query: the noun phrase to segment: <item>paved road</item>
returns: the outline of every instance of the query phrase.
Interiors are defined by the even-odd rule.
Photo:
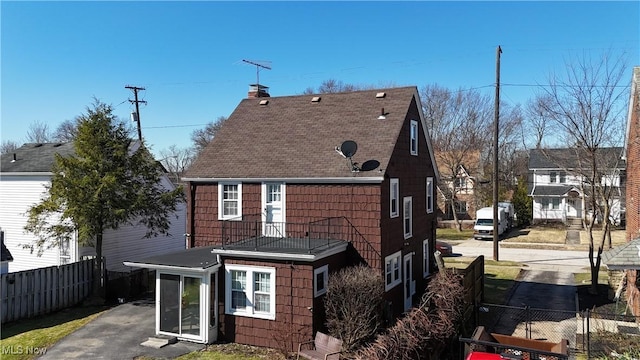
[[[515,261],[523,264],[525,269],[568,272],[572,273],[589,271],[589,266],[588,253],[585,251],[570,251],[550,249],[537,249],[509,248],[504,247],[500,245],[498,251],[498,259],[501,261]],[[453,246],[453,253],[457,255],[476,257],[480,255],[484,255],[486,260],[493,260],[493,242],[482,240],[465,240],[464,242]]]

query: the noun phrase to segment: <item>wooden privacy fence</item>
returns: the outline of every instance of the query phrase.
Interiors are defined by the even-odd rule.
[[[91,294],[94,263],[94,258],[64,265],[48,267],[12,273],[2,274],[0,278],[1,323],[4,323],[48,313],[76,305]]]
[[[453,268],[455,273],[463,276],[463,282],[465,302],[465,308],[463,312],[463,336],[471,336],[472,333],[477,325],[477,316],[476,311],[477,305],[483,302],[484,298],[484,256],[479,256],[464,269]]]

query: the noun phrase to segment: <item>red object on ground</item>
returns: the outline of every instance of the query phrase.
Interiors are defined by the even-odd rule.
[[[500,354],[481,352],[472,352],[467,356],[466,360],[500,360],[504,359]]]

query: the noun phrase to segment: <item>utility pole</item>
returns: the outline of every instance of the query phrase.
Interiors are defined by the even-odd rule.
[[[499,256],[498,252],[499,246],[498,221],[498,178],[498,150],[499,128],[499,116],[500,94],[500,56],[502,52],[501,48],[499,45],[496,50],[496,76],[495,99],[494,131],[493,148],[493,258],[495,261],[499,261]]]
[[[124,87],[133,91],[134,95],[134,100],[129,99],[130,104],[131,103],[135,103],[136,110],[135,115],[135,119],[137,123],[137,126],[138,138],[141,142],[142,140],[141,125],[140,120],[139,103],[141,103],[146,104],[147,102],[143,100],[138,100],[138,91],[145,90],[145,88],[128,85]]]

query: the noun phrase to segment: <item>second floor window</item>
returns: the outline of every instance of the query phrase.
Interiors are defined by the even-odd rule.
[[[557,172],[550,172],[550,181],[548,182],[552,183],[556,183],[557,181]]]
[[[242,193],[241,184],[235,183],[236,184],[222,183],[218,187],[219,191],[218,194],[219,212],[218,219],[222,220],[226,220],[234,218],[238,218],[242,216]]]
[[[404,238],[406,239],[412,237],[412,197],[405,197],[404,200],[404,210],[403,214],[404,218]]]
[[[427,213],[432,213],[433,211],[433,177],[427,177],[426,184],[426,209]]]
[[[399,180],[396,178],[390,180],[390,218],[399,217]]]

